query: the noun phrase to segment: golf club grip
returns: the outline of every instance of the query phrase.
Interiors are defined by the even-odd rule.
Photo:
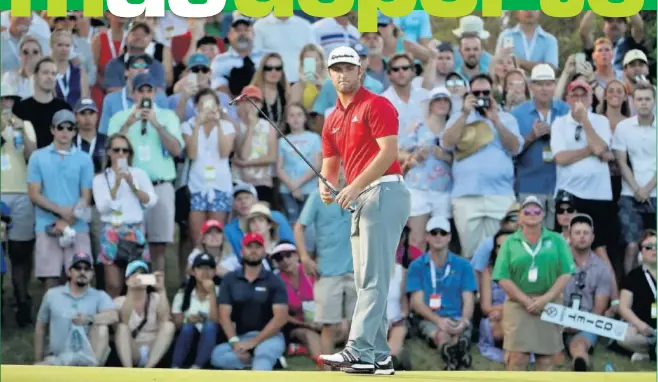
[[[331,191],[334,196],[338,196],[338,191],[335,187],[331,185],[325,177],[321,175],[319,171],[315,167],[301,152],[286,136],[277,126],[263,111],[250,97],[244,98],[253,105],[259,112],[262,117],[267,120],[270,124],[280,135],[293,149],[311,169],[320,179]],[[353,213],[355,210],[353,206],[349,206],[347,210]]]

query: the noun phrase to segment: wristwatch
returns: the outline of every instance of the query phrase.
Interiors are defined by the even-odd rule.
[[[239,337],[235,336],[233,337],[231,337],[228,341],[231,346],[236,343],[240,341]]]

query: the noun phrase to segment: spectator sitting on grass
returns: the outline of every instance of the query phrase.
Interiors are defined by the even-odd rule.
[[[470,367],[471,361],[470,354],[471,322],[474,306],[474,293],[477,289],[472,268],[467,260],[450,252],[447,248],[451,238],[451,229],[448,221],[445,217],[435,216],[428,221],[426,228],[429,251],[412,263],[408,271],[406,286],[406,292],[411,294],[411,308],[422,317],[420,328],[422,334],[437,346],[446,365],[446,370],[453,370],[463,367]]]
[[[154,368],[160,364],[168,350],[175,332],[175,327],[170,318],[170,311],[164,287],[163,274],[158,272],[153,274],[157,282],[153,283],[146,276],[150,276],[148,264],[141,260],[135,260],[127,265],[125,275],[127,292],[122,296],[115,298],[114,303],[119,315],[119,324],[116,330],[115,337],[116,351],[123,367],[135,367]]]
[[[185,366],[186,360],[190,358],[190,353],[194,354],[194,360],[190,369],[201,369],[208,363],[212,351],[217,341],[218,324],[216,297],[219,293],[219,287],[215,281],[217,265],[214,258],[208,254],[203,253],[196,256],[193,261],[192,268],[192,275],[184,286],[176,295],[172,303],[172,313],[174,323],[180,330],[173,349],[172,362],[172,368],[180,368]]]
[[[44,296],[38,313],[34,336],[34,346],[35,364],[61,364],[61,360],[56,359],[66,350],[67,339],[74,325],[82,326],[86,332],[98,365],[104,365],[109,353],[109,326],[117,323],[117,313],[108,294],[90,286],[94,274],[93,260],[90,254],[84,253],[78,253],[73,257],[68,266],[67,271],[68,280],[67,284],[49,289]],[[44,350],[45,332],[48,324],[49,340],[49,347]]]

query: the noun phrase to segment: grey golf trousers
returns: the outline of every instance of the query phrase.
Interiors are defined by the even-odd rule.
[[[387,342],[388,325],[387,318],[387,299],[395,261],[395,256],[400,237],[410,213],[410,194],[401,177],[396,181],[384,182],[367,189],[357,198],[352,220],[351,240],[357,300],[348,341],[346,348],[351,354],[365,362],[372,363],[383,360],[390,354]]]

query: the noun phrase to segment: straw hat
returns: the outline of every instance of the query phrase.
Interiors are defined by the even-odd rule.
[[[484,121],[476,121],[465,125],[463,134],[459,142],[456,146],[455,153],[455,157],[457,160],[461,160],[473,154],[485,146],[493,140],[493,133],[488,124]]]
[[[240,227],[243,233],[248,232],[248,224],[250,220],[258,216],[262,216],[268,219],[272,225],[273,229],[277,229],[278,225],[274,220],[270,208],[264,204],[260,203],[255,203],[251,208],[246,218],[240,223]]]

